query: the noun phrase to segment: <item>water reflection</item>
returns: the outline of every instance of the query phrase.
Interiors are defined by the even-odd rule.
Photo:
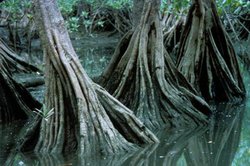
[[[79,56],[80,61],[87,73],[91,78],[96,77],[100,75],[108,64],[113,54],[119,38],[116,36],[108,36],[104,34],[97,35],[93,35],[92,37],[88,36],[84,36],[80,38],[76,36],[82,36],[80,35],[74,34],[74,36],[72,36],[72,43],[78,56]]]
[[[33,164],[44,166],[51,165],[49,166],[68,165],[74,165],[107,166],[117,166],[121,165],[144,166],[160,165],[171,166],[181,165],[194,166],[226,166],[231,165],[239,144],[244,110],[244,106],[240,106],[232,104],[221,104],[217,106],[217,113],[213,118],[208,126],[191,130],[189,129],[174,129],[170,130],[166,129],[158,132],[157,135],[161,141],[161,143],[152,145],[135,152],[111,156],[91,156],[86,157],[73,154],[66,156],[59,155],[19,154],[12,155],[10,160],[12,165],[35,165]]]
[[[10,153],[12,147],[15,142],[16,137],[16,133],[20,130],[21,126],[23,126],[24,122],[20,121],[10,124],[0,124],[0,165],[4,165],[2,164],[5,163],[6,157],[7,159],[9,153]]]
[[[135,166],[144,165],[149,165],[147,166],[155,165],[176,166],[176,165],[199,166],[226,166],[231,165],[238,147],[240,139],[240,135],[242,126],[242,122],[244,110],[244,106],[236,104],[219,104],[216,109],[218,113],[212,118],[211,123],[207,127],[203,128],[199,128],[192,130],[181,129],[177,129],[170,131],[167,130],[158,132],[158,136],[161,141],[158,147],[151,148],[138,152],[134,155],[128,158],[122,165],[131,165]]]
[[[84,48],[80,50],[77,50],[80,52],[81,50],[81,54],[78,54],[80,59],[80,61],[87,73],[91,78],[99,76],[103,71],[108,64],[111,58],[111,56],[114,50],[114,48],[110,47],[95,47],[91,48]]]
[[[166,130],[159,131],[157,135],[161,141],[162,142],[158,145],[153,145],[146,148],[140,152],[134,153],[136,154],[132,156],[121,165],[131,165],[135,166],[146,165],[144,166],[160,165],[173,166],[177,165],[177,164],[181,158],[183,151],[185,151],[185,147],[187,146],[189,140],[196,135],[202,134],[203,130],[202,128],[198,128],[198,129],[191,130],[181,129],[171,130],[171,131],[166,129]]]
[[[218,112],[212,120],[207,130],[203,135],[192,138],[189,142],[187,147],[187,151],[184,152],[185,156],[188,166],[226,166],[231,165],[238,147],[240,139],[240,135],[241,131],[244,108],[245,107],[241,106],[230,104],[222,104],[217,107]]]
[[[63,156],[58,154],[56,155],[50,154],[52,155],[42,155],[31,153],[27,153],[25,154],[21,153],[17,153],[14,155],[10,155],[5,164],[7,166],[19,166],[17,165],[24,166],[31,166],[35,165],[44,166],[58,166],[62,165],[66,166],[68,164],[69,166],[71,162],[66,160],[66,157]]]
[[[161,143],[146,147],[136,152],[131,152],[124,154],[119,154],[112,156],[94,156],[86,157],[75,154],[65,155],[47,155],[27,153],[9,154],[11,148],[15,139],[15,135],[22,125],[15,123],[9,126],[0,125],[0,150],[0,165],[25,165],[58,166],[62,165],[67,166],[67,165],[82,166],[88,165],[93,166],[118,166],[122,165],[126,166],[130,165],[135,166],[143,165],[148,166],[158,166],[162,165],[171,166],[179,165],[196,166],[227,166],[232,164],[237,148],[239,144],[242,125],[242,119],[244,110],[243,106],[231,104],[221,104],[217,106],[217,113],[213,118],[209,126],[205,128],[189,129],[174,129],[170,130],[166,129],[158,132],[157,135],[161,141]],[[110,44],[100,46],[98,45],[83,45],[76,40],[78,54],[84,67],[92,77],[98,76],[106,66],[110,58],[114,48],[109,48]],[[237,160],[233,165],[242,165],[242,163],[250,163],[250,136],[249,134],[250,114],[248,109],[247,117],[245,117],[241,144],[236,156]],[[37,94],[42,94],[40,90]],[[11,161],[9,164],[5,161]],[[248,161],[241,161],[244,159]]]

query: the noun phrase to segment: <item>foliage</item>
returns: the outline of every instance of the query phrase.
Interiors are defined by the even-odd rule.
[[[79,25],[80,27],[79,22],[79,18],[77,17],[70,17],[67,21],[66,19],[66,23],[65,21],[66,26],[70,32],[74,32],[78,31]]]
[[[111,8],[117,10],[121,9],[125,7],[131,7],[132,5],[132,0],[87,0],[83,1],[75,0],[59,0],[59,5],[64,17],[65,18],[67,23],[67,27],[70,32],[77,31],[82,24],[84,27],[86,32],[91,33],[93,27],[98,27],[102,28],[104,26],[105,22],[104,18],[100,17],[99,15],[104,13],[106,9]],[[77,6],[78,2],[83,2],[91,7],[91,11],[83,10],[80,15],[73,15],[74,10],[74,6]]]
[[[225,10],[229,13],[232,13],[239,14],[239,12],[245,11],[249,11],[250,5],[250,1],[246,0],[216,0],[216,3],[218,8],[218,12],[220,15],[223,14],[223,10]],[[177,0],[171,0],[173,1],[167,0],[162,0],[162,3],[161,8],[162,12],[168,12],[176,14],[185,13],[187,13],[189,7],[191,2],[190,0],[181,0],[183,1]]]
[[[29,14],[28,18],[32,18],[31,14],[26,12],[30,11],[27,9],[31,9],[32,5],[32,4],[30,0],[7,0],[0,3],[0,9],[1,11],[4,10],[8,12],[9,13],[9,17],[8,18],[10,22],[15,22],[19,20],[23,17],[24,14]]]
[[[32,111],[35,113],[40,116],[46,121],[48,121],[49,117],[53,115],[54,113],[54,108],[50,109],[47,108],[45,104],[43,104],[43,107],[39,110],[40,109],[35,109],[35,111]]]
[[[243,12],[248,10],[249,11],[250,6],[250,2],[246,0],[247,1],[241,0],[217,0],[216,3],[217,1],[218,12],[220,15],[223,14],[224,10],[226,10],[228,14],[229,13],[240,14],[240,12]]]
[[[70,16],[73,11],[74,6],[80,1],[78,0],[58,0],[58,2],[59,8],[61,12],[63,15],[64,16]]]
[[[70,32],[78,31],[81,24],[89,34],[94,27],[98,27],[102,28],[107,20],[101,17],[96,17],[101,13],[107,9],[120,10],[123,8],[131,8],[134,0],[57,0],[60,9],[62,13],[64,18],[65,18],[67,27]],[[9,16],[8,18],[10,22],[15,22],[20,20],[25,13],[30,20],[34,16],[30,13],[32,6],[32,0],[6,0],[0,4],[0,10],[5,10],[9,12]],[[225,14],[226,13],[231,15],[230,19],[234,19],[232,15],[239,15],[245,12],[249,11],[250,6],[250,2],[247,0],[215,0],[218,8],[218,13],[221,15],[222,19],[226,19]],[[191,3],[191,0],[162,0],[161,11],[163,13],[172,13],[177,16],[180,15],[187,14],[188,9]],[[79,3],[83,3],[87,4],[91,7],[91,11],[84,11],[79,15],[75,14],[76,7]]]
[[[163,13],[171,13],[175,14],[179,15],[177,14],[187,13],[188,9],[188,8],[190,5],[190,0],[181,0],[183,1],[177,0],[172,0],[174,1],[167,0],[163,0],[161,5],[161,9]]]
[[[128,6],[131,7],[132,5],[133,0],[85,0],[85,2],[89,4],[95,9],[102,7],[110,7],[116,9],[120,9],[126,6],[127,8]]]
[[[217,2],[218,12],[222,19],[227,31],[230,32],[232,32],[232,38],[237,40],[238,42],[239,40],[239,35],[243,29],[249,32],[245,26],[246,25],[243,25],[241,20],[243,15],[249,12],[250,8],[250,1],[244,0],[217,0]]]
[[[132,5],[132,0],[107,0],[106,5],[112,8],[116,9],[120,9],[124,7],[125,6],[131,7]]]

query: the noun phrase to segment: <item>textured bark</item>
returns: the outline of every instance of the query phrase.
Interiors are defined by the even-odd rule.
[[[0,123],[7,123],[15,120],[26,119],[35,109],[36,108],[40,108],[41,104],[33,98],[30,94],[22,85],[15,82],[5,69],[1,67],[1,63],[0,66],[0,96],[1,94],[0,101]]]
[[[240,14],[239,23],[240,25],[238,26],[242,27],[238,30],[240,31],[239,38],[243,40],[248,40],[246,39],[250,38],[249,36],[250,34],[250,14],[249,12],[241,15]]]
[[[45,97],[45,104],[48,110],[54,109],[54,113],[48,120],[42,119],[41,124],[36,122],[31,130],[35,131],[35,126],[40,125],[39,137],[37,142],[33,148],[36,152],[49,153],[66,153],[78,150],[80,155],[103,154],[109,154],[116,153],[120,151],[128,151],[139,147],[135,144],[141,145],[149,143],[158,142],[157,138],[136,118],[134,114],[99,86],[91,81],[82,67],[78,58],[73,48],[61,14],[54,0],[35,0],[36,18],[40,26],[40,33],[43,41],[46,67],[45,83],[47,87]],[[21,143],[23,146],[18,147],[22,150],[29,146],[25,143],[28,139]]]
[[[19,57],[18,56],[13,50],[8,47],[4,41],[0,38],[0,60],[2,64],[6,69],[9,73],[16,72],[40,72],[40,70],[34,66],[24,61]]]
[[[27,79],[23,81],[21,81],[21,84],[26,88],[32,87],[36,87],[42,85],[44,85],[44,77],[40,76],[42,77],[35,77],[28,79]]]
[[[190,140],[188,144],[187,149],[184,154],[187,162],[187,166],[201,166],[199,165],[208,166],[212,166],[210,165],[217,166],[232,165],[235,155],[239,145],[242,125],[242,121],[245,107],[235,105],[231,104],[227,104],[225,105],[220,105],[218,109],[225,111],[224,114],[216,114],[214,118],[211,122],[207,131],[201,136],[197,136]]]
[[[137,27],[140,22],[140,18],[142,14],[143,8],[143,6],[145,2],[145,0],[133,0],[133,5],[132,14],[132,18],[133,28]]]
[[[19,84],[12,78],[11,73],[14,72],[22,72],[39,71],[35,66],[30,65],[18,58],[18,57],[0,38],[0,97],[0,123],[7,123],[15,120],[22,119],[26,119],[31,113],[36,108],[40,108],[41,104],[33,98],[27,90],[20,84]]]
[[[175,64],[177,60],[177,52],[179,48],[180,38],[182,32],[184,27],[185,19],[186,18],[182,17],[177,20],[170,17],[174,14],[170,15],[168,19],[173,19],[171,22],[174,21],[176,22],[172,25],[164,25],[166,29],[167,28],[168,28],[166,32],[164,32],[164,45],[167,51],[170,55],[174,62]],[[167,24],[169,24],[167,20],[166,23]]]
[[[163,45],[163,36],[161,24],[158,13],[160,1],[156,0],[152,1],[147,0],[144,4],[142,14],[142,16],[138,25],[134,30],[127,33],[122,39],[117,48],[109,65],[102,74],[99,80],[102,86],[120,101],[133,110],[138,117],[150,128],[159,128],[165,125],[182,126],[182,125],[195,126],[207,122],[207,117],[210,113],[210,109],[204,100],[195,95],[195,91],[191,87],[182,75],[178,72],[171,59],[167,53]]]
[[[177,65],[179,69],[192,85],[206,100],[228,101],[245,98],[245,89],[242,80],[234,49],[230,40],[222,25],[218,15],[214,0],[194,0],[189,12],[184,30],[181,37],[180,47],[178,55]]]

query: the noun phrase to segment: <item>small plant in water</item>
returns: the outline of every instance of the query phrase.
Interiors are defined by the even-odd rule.
[[[45,105],[44,103],[42,107],[39,111],[39,109],[36,109],[36,111],[32,111],[42,117],[45,121],[48,121],[49,117],[54,114],[54,108],[50,109],[48,109]]]

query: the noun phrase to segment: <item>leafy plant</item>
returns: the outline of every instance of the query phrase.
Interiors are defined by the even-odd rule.
[[[70,32],[77,32],[80,25],[79,24],[79,18],[77,17],[70,17],[72,18],[68,18],[70,19],[66,21],[66,26]]]
[[[35,111],[32,111],[35,113],[40,116],[46,121],[48,121],[48,120],[54,113],[54,108],[50,109],[47,108],[45,104],[44,103],[42,107],[39,111],[39,109],[35,109]]]
[[[237,14],[235,13],[239,14],[240,12],[244,12],[244,10],[249,11],[250,6],[250,2],[249,1],[239,0],[218,0],[216,1],[218,9],[218,13],[221,15],[225,12],[223,11],[227,11],[227,13],[232,13]]]
[[[14,22],[18,21],[22,18],[24,14],[26,14],[25,10],[26,11],[28,11],[32,6],[32,4],[30,0],[7,0],[0,3],[0,10],[4,10],[8,12],[9,15],[8,16],[9,21]]]
[[[80,1],[78,0],[58,0],[58,2],[59,8],[63,15],[65,16],[69,16],[73,10],[74,5],[75,5]]]
[[[161,12],[166,13],[166,12],[175,14],[177,15],[183,13],[187,13],[189,5],[190,5],[190,0],[181,0],[183,1],[177,0],[172,0],[174,1],[167,0],[163,0],[161,4]]]
[[[132,4],[132,0],[107,0],[105,4],[110,7],[116,9],[120,9],[124,7],[125,6],[130,6],[131,8]]]

